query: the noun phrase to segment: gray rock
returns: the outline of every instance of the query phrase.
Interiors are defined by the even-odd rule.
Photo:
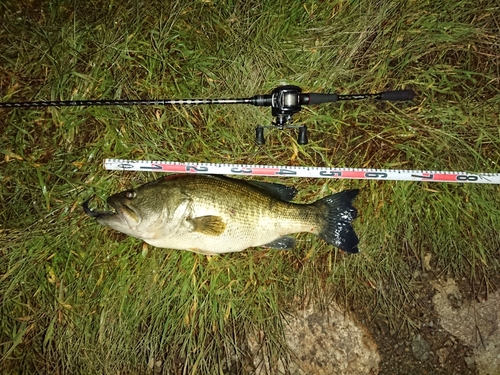
[[[294,314],[286,317],[284,326],[286,342],[292,354],[289,359],[282,359],[281,363],[287,363],[290,375],[303,375],[307,374],[324,375],[359,375],[378,374],[380,358],[376,345],[365,327],[349,317],[347,313],[337,306],[332,306],[324,313],[320,313],[311,308],[298,311]],[[254,354],[254,361],[257,375],[266,374],[276,374],[285,373],[285,369],[271,369],[262,345],[251,339],[250,346]]]
[[[475,362],[474,357],[464,357],[464,359],[466,363],[468,368],[472,370],[475,366]]]
[[[421,362],[425,362],[429,360],[430,358],[431,350],[430,352],[430,347],[426,340],[419,334],[418,334],[413,337],[411,344],[412,353],[415,358],[419,361]]]
[[[464,301],[457,285],[453,279],[433,282],[436,293],[433,299],[434,307],[439,316],[439,320],[442,327],[451,334],[459,339],[466,345],[474,350],[474,355],[465,359],[469,366],[476,366],[479,375],[485,375],[500,374],[500,320],[500,292],[491,293],[485,301]],[[453,303],[461,300],[461,304]]]

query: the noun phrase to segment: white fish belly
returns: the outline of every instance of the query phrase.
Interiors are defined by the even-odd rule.
[[[273,241],[282,236],[293,233],[309,231],[313,231],[313,228],[291,219],[284,219],[270,217],[267,215],[259,215],[253,220],[246,220],[240,217],[234,217],[234,214],[227,215],[223,213],[209,209],[198,209],[193,212],[194,217],[213,215],[221,217],[226,224],[226,227],[220,235],[211,235],[194,231],[189,226],[181,225],[175,232],[163,237],[154,239],[145,239],[146,242],[157,247],[191,251],[203,254],[218,254],[242,251],[250,247],[255,247],[265,245]]]
[[[217,236],[191,231],[192,232],[177,233],[166,238],[150,239],[145,239],[145,241],[154,246],[158,247],[192,251],[205,254],[216,254],[242,251],[250,247],[254,247],[264,245],[273,241],[282,235],[275,230],[270,230],[256,227],[243,230],[232,225],[228,225],[222,234]]]

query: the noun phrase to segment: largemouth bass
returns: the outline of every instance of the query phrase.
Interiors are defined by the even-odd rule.
[[[126,234],[143,240],[155,247],[185,250],[208,255],[242,251],[250,247],[262,246],[280,249],[291,249],[295,244],[295,239],[290,234],[304,232],[316,234],[325,241],[349,253],[358,253],[358,238],[350,223],[357,217],[357,210],[351,205],[359,190],[347,190],[323,198],[311,204],[299,204],[290,202],[298,192],[294,188],[278,184],[240,180],[222,176],[202,175],[171,175],[130,190],[111,195],[106,201],[115,211],[100,212],[91,210],[88,206],[90,199],[83,204],[84,211],[89,215],[96,218],[99,223]]]

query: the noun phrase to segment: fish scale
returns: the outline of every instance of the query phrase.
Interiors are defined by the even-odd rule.
[[[186,188],[197,193],[190,195],[193,200],[193,215],[197,216],[214,215],[220,215],[228,226],[225,232],[217,237],[197,234],[198,251],[208,248],[214,249],[216,253],[240,251],[246,248],[266,244],[285,234],[304,231],[305,227],[318,227],[311,220],[311,211],[318,211],[308,206],[306,212],[302,212],[305,207],[277,200],[270,197],[255,189],[236,180],[226,181],[217,178],[203,179],[192,176],[186,179]]]

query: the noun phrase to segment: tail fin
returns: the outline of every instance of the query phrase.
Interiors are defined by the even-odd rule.
[[[326,197],[319,200],[314,204],[324,205],[328,211],[324,228],[319,234],[320,238],[348,253],[358,253],[359,250],[357,246],[359,241],[351,223],[357,216],[357,209],[351,204],[358,193],[359,189],[343,191]]]

